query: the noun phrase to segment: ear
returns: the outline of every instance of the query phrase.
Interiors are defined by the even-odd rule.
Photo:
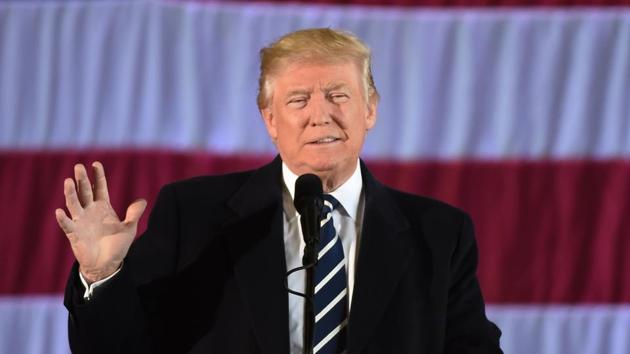
[[[261,115],[265,124],[268,134],[273,142],[275,144],[277,140],[277,132],[276,121],[274,115],[273,115],[271,107],[268,106],[268,107],[261,109]]]
[[[369,101],[367,105],[366,126],[366,130],[370,130],[371,129],[375,126],[377,118],[377,113],[378,99],[376,95],[372,94],[369,99]]]

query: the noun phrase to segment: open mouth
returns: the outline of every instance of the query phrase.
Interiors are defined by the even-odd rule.
[[[334,142],[339,140],[338,138],[332,137],[325,137],[311,142],[311,144],[326,144]]]

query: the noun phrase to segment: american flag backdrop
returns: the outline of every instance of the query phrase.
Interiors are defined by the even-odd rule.
[[[627,0],[382,0],[295,2],[72,1],[0,1],[0,353],[69,353],[62,295],[73,257],[64,235],[55,224],[54,209],[64,205],[62,186],[76,162],[103,161],[108,175],[112,202],[120,213],[135,198],[147,197],[150,208],[160,186],[175,179],[258,167],[276,155],[255,105],[259,49],[286,32],[307,27],[331,27],[353,31],[372,48],[375,81],[381,95],[377,125],[369,134],[362,158],[383,182],[404,190],[441,199],[470,212],[475,222],[480,255],[479,274],[489,316],[504,332],[500,343],[507,354],[630,354],[630,8]]]

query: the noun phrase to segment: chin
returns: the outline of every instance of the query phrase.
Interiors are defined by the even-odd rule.
[[[323,158],[319,157],[306,160],[307,162],[304,166],[308,168],[310,172],[320,176],[321,177],[328,177],[339,174],[343,174],[353,167],[349,167],[357,159],[347,158],[340,158],[337,156],[328,156]]]
[[[284,160],[288,165],[291,170],[298,175],[301,175],[309,173],[317,175],[321,177],[332,174],[337,168],[337,164],[332,161],[323,159],[316,159],[318,160],[310,159],[305,159],[293,164],[289,163],[285,160]]]
[[[339,174],[345,174],[348,170],[353,168],[358,157],[350,156],[346,151],[310,151],[307,153],[302,152],[301,154],[281,156],[293,172],[299,175],[310,173],[315,174],[323,178],[330,177]]]
[[[306,165],[313,169],[315,173],[316,172],[322,172],[333,171],[342,165],[341,161],[330,156],[322,157],[317,156],[306,161]]]

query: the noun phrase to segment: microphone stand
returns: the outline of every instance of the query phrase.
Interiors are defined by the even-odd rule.
[[[314,306],[313,302],[314,296],[314,290],[315,286],[314,281],[314,269],[317,259],[317,242],[311,242],[305,246],[303,260],[303,264],[305,267],[306,276],[305,293],[304,312],[303,335],[303,354],[313,354],[313,350],[314,346],[313,341],[313,336],[315,321]]]
[[[320,217],[321,200],[315,199],[307,204],[300,220],[305,241],[304,255],[302,261],[306,273],[303,332],[303,354],[313,354],[313,347],[314,349],[313,338],[315,321],[314,306],[314,269],[318,259],[318,252],[320,225],[319,221]]]

